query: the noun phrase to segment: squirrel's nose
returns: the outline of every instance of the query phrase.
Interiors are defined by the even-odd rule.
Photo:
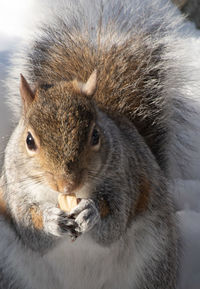
[[[56,180],[58,191],[62,193],[71,193],[75,186],[74,182],[71,180],[66,176],[57,176],[55,180]]]

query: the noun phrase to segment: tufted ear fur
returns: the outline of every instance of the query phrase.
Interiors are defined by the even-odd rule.
[[[80,82],[76,80],[73,82],[75,90],[79,91],[81,93],[85,94],[87,96],[92,96],[94,93],[96,89],[97,81],[97,73],[96,68],[92,73],[88,79],[86,83]]]
[[[94,70],[88,79],[86,83],[84,83],[81,90],[82,90],[82,91],[85,95],[89,96],[93,95],[96,89],[97,81],[97,72],[98,71]]]
[[[26,113],[29,107],[35,98],[36,92],[31,89],[27,81],[23,75],[21,73],[20,76],[20,92],[23,102],[24,108],[24,112]]]

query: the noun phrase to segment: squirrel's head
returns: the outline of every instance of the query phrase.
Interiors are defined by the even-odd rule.
[[[62,81],[53,85],[39,85],[34,92],[21,74],[21,80],[20,91],[23,102],[23,116],[24,126],[23,145],[28,158],[30,158],[37,163],[41,170],[45,172],[46,178],[53,189],[61,192],[72,193],[86,184],[90,172],[97,171],[101,166],[101,160],[102,132],[97,123],[98,115],[97,111],[90,97],[95,92],[96,86],[96,70],[90,76],[86,83],[79,82],[76,80],[68,82]]]

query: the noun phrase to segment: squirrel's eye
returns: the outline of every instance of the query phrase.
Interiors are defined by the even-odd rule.
[[[100,139],[98,130],[95,128],[94,127],[92,134],[91,140],[91,144],[92,146],[96,146],[99,142]]]
[[[29,150],[34,151],[38,148],[37,147],[35,143],[34,139],[30,132],[29,131],[26,139],[26,143]]]

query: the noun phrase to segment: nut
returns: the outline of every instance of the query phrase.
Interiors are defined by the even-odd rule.
[[[76,196],[73,194],[69,195],[65,195],[61,193],[58,196],[58,202],[60,209],[68,213],[70,213],[70,212],[73,208],[77,206],[78,202]]]

